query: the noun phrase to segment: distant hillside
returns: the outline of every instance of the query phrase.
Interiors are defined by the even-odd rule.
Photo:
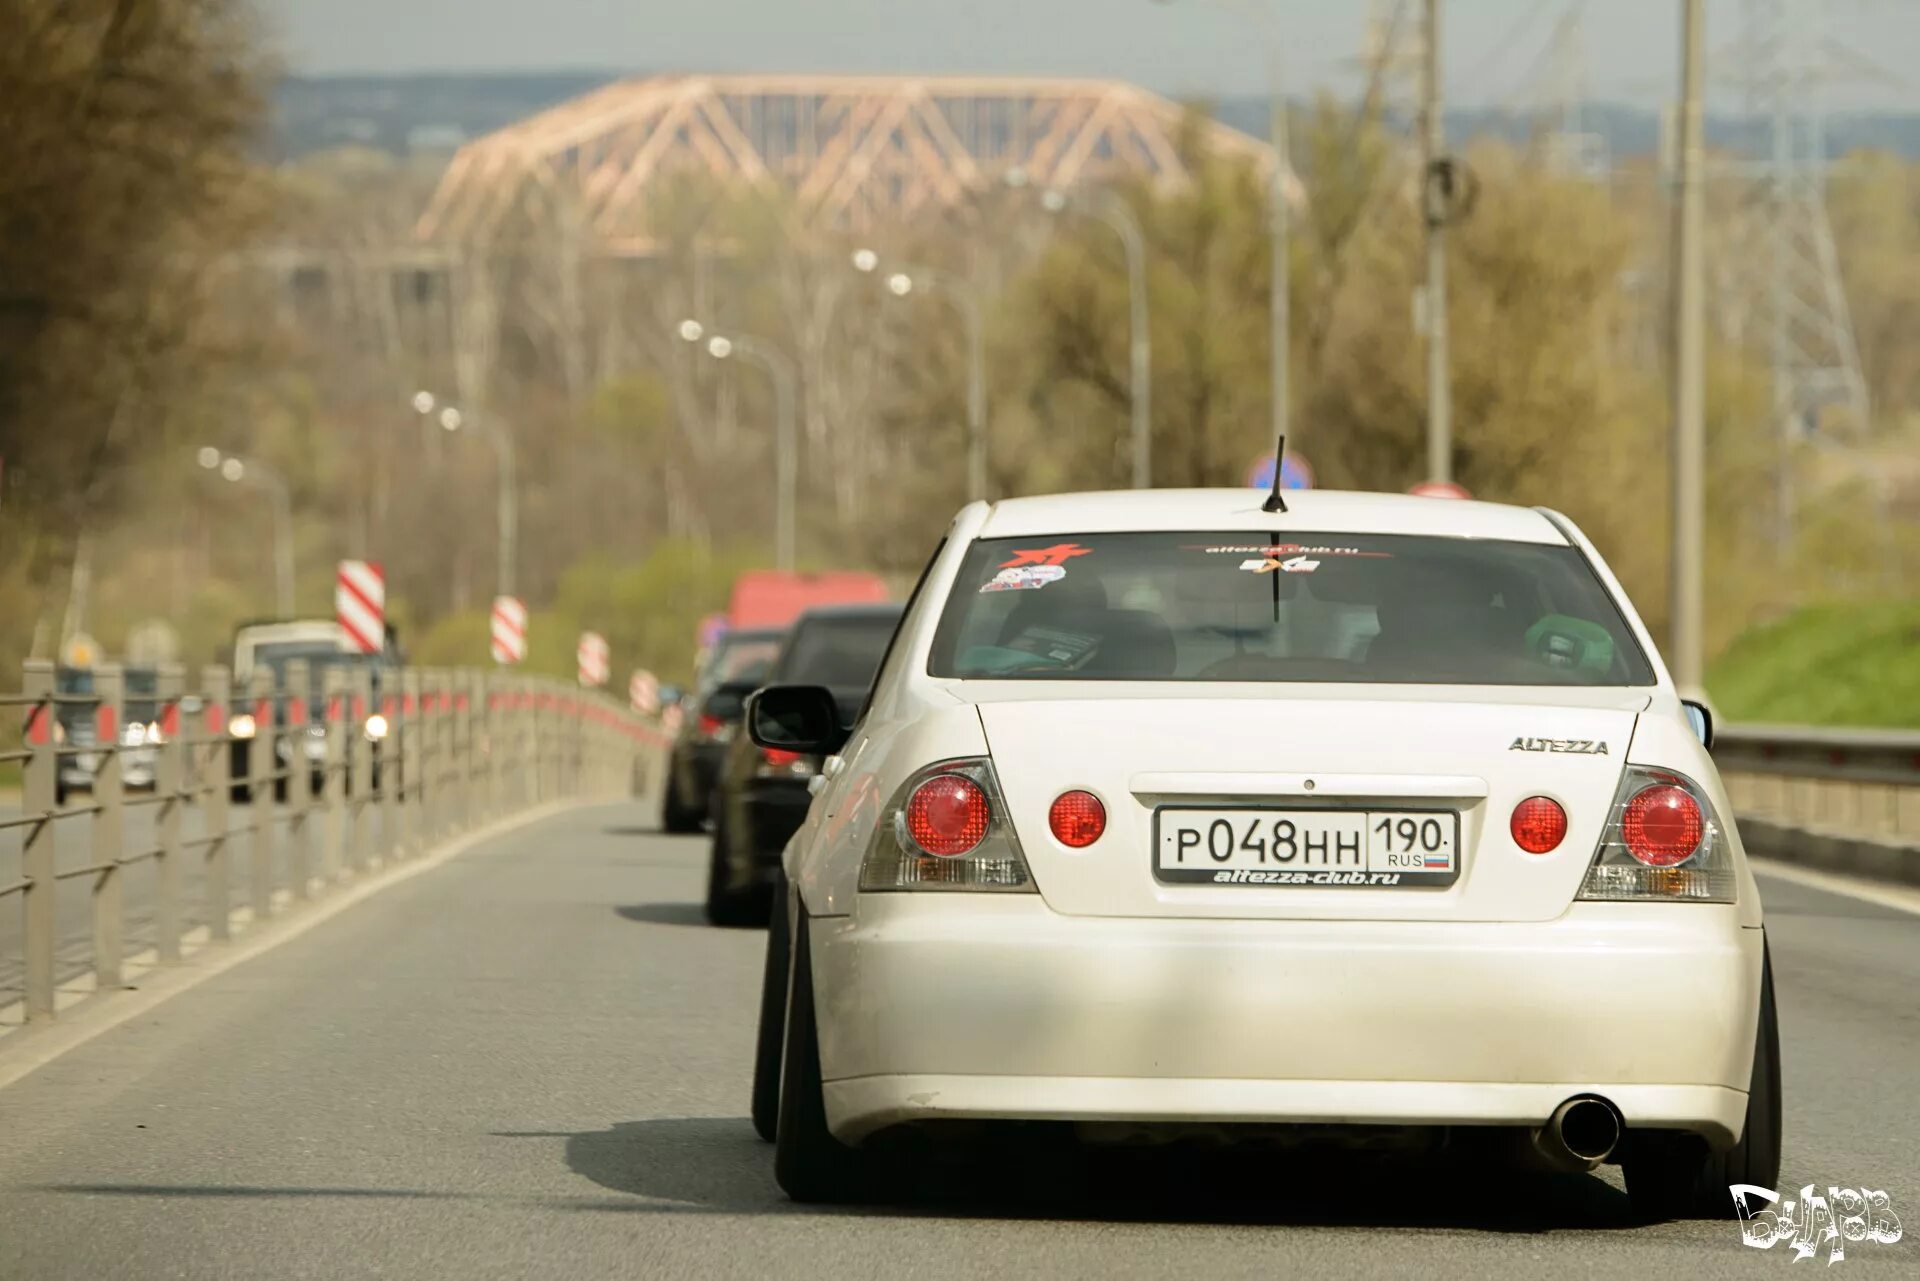
[[[281,160],[343,145],[369,146],[398,154],[447,151],[466,141],[623,77],[606,69],[566,72],[289,77],[277,87],[270,151]],[[1831,117],[1827,129],[1834,154],[1862,147],[1883,149],[1920,159],[1920,114]],[[1610,105],[1588,108],[1583,128],[1603,138],[1615,158],[1648,155],[1658,147],[1659,115],[1652,110]],[[1523,141],[1537,126],[1528,118],[1494,110],[1472,109],[1448,113],[1449,134],[1457,140],[1485,134]],[[1710,117],[1707,124],[1709,146],[1759,153],[1765,140],[1742,118]],[[1238,97],[1221,100],[1216,107],[1220,119],[1257,137],[1266,135],[1267,109],[1265,99]]]

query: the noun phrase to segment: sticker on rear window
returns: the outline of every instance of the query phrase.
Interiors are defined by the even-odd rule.
[[[1067,571],[1061,565],[1044,564],[1004,568],[978,590],[983,594],[1014,590],[1029,590],[1038,589],[1065,577]]]
[[[1389,552],[1364,550],[1350,546],[1313,546],[1294,543],[1249,544],[1181,544],[1179,550],[1218,554],[1259,555],[1268,557],[1281,558],[1302,555],[1371,558],[1392,558]]]
[[[1310,573],[1318,569],[1321,563],[1318,559],[1303,555],[1295,555],[1282,559],[1268,557],[1248,559],[1241,562],[1239,569],[1256,573],[1269,573],[1277,571],[1291,574],[1296,573]]]
[[[1060,543],[1049,547],[1034,549],[1015,549],[1013,558],[1001,563],[999,568],[1008,569],[1026,566],[1063,566],[1069,559],[1090,554],[1092,549],[1073,543]]]

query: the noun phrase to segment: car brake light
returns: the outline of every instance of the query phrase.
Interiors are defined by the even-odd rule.
[[[1568,820],[1565,811],[1556,801],[1544,796],[1532,796],[1521,801],[1515,808],[1510,819],[1510,832],[1513,840],[1522,850],[1534,854],[1546,854],[1558,847],[1567,832]]]
[[[1673,867],[1693,857],[1705,833],[1705,820],[1698,803],[1686,789],[1668,784],[1657,784],[1640,790],[1629,799],[1621,815],[1621,837],[1628,850],[1636,860],[1650,867]]]
[[[1069,848],[1083,848],[1098,840],[1104,831],[1106,820],[1104,805],[1095,795],[1083,790],[1074,790],[1063,793],[1054,800],[1049,812],[1049,827],[1055,838]]]
[[[992,813],[985,793],[973,780],[954,774],[941,774],[927,780],[914,789],[905,808],[905,824],[908,837],[925,853],[944,858],[958,857],[973,849],[986,835]]]
[[[718,716],[703,713],[699,718],[698,727],[701,734],[709,738],[717,734],[724,727],[724,721]]]
[[[760,748],[761,754],[764,763],[769,766],[782,767],[790,766],[801,760],[801,753],[784,749],[770,748]]]

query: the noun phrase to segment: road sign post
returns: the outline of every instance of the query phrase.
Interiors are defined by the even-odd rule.
[[[336,579],[336,614],[338,622],[350,643],[362,654],[377,654],[385,649],[384,578],[382,567],[378,563],[358,560],[339,561]]]
[[[520,598],[503,595],[495,598],[491,614],[491,654],[497,665],[516,665],[524,660],[526,653],[527,610]]]
[[[608,642],[599,633],[588,631],[580,636],[577,648],[578,681],[581,686],[588,688],[597,688],[605,685],[609,680],[610,656]]]

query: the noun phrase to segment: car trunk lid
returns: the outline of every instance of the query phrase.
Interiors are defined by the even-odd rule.
[[[1041,892],[1053,909],[1074,915],[1244,918],[1542,920],[1559,915],[1574,897],[1598,841],[1646,694],[1623,689],[1294,686],[1195,686],[1191,683],[1060,683],[1038,698],[1031,682],[957,683],[954,691],[976,702],[1010,815]],[[1358,832],[1356,813],[1459,818],[1451,884],[1436,886],[1434,875],[1393,878],[1401,883],[1281,885],[1166,879],[1155,872],[1156,819],[1266,809],[1347,811],[1338,821]],[[1108,808],[1107,830],[1092,846],[1074,851],[1051,837],[1047,814],[1055,796],[1072,789],[1091,790]],[[1515,804],[1534,794],[1557,800],[1569,816],[1566,836],[1550,854],[1527,854],[1514,843],[1508,824]]]

